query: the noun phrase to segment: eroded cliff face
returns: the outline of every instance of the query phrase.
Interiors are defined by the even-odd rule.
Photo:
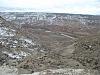
[[[58,13],[42,13],[36,12],[38,13],[34,12],[18,12],[20,13],[14,12],[11,13],[7,12],[1,12],[0,15],[3,15],[1,16],[7,20],[12,21],[14,21],[18,24],[26,24],[24,23],[35,25],[36,22],[36,25],[40,24],[41,26],[40,22],[41,23],[48,25],[62,25],[69,24],[73,24],[77,23],[85,25],[89,25],[93,24],[94,25],[95,24],[96,25],[100,24],[100,20],[99,22],[100,18],[99,14],[98,16],[94,15],[86,15],[76,14],[72,14]]]

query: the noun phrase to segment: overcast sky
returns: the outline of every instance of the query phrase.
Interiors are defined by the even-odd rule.
[[[26,9],[31,8],[31,9],[34,13],[35,11],[40,12],[51,12],[64,13],[68,13],[83,14],[99,14],[100,16],[100,1],[98,0],[0,0],[0,7],[4,7],[17,8],[28,8]]]

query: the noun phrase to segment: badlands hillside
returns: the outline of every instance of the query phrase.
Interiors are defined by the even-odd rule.
[[[0,12],[0,75],[49,75],[99,75],[100,67],[100,54],[99,56],[100,50],[100,16],[98,15],[89,15],[75,14],[55,13],[49,13],[31,12]]]

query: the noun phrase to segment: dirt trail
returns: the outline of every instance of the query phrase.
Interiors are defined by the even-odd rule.
[[[75,50],[74,45],[75,43],[72,44],[64,48],[63,51],[62,55],[64,56],[68,55],[67,56],[69,55],[70,56],[73,52]]]
[[[77,39],[73,37],[62,33],[61,35],[72,39]]]

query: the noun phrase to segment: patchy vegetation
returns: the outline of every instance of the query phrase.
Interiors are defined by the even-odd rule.
[[[89,69],[93,69],[100,70],[100,36],[91,36],[87,37],[81,38],[77,40],[75,45],[73,46],[75,46],[75,50],[73,54],[73,59],[74,59],[80,62],[81,64],[82,62],[82,65]]]

